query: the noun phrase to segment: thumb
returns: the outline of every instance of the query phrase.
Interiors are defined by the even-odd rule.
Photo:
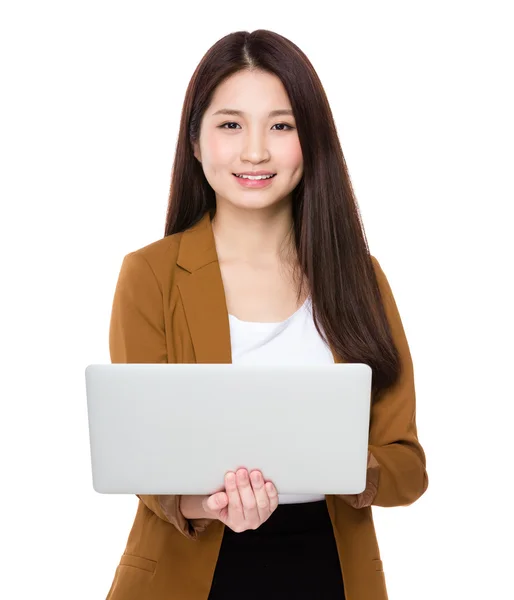
[[[210,510],[219,510],[225,507],[228,503],[228,499],[226,493],[222,492],[214,494],[208,499],[207,505]]]

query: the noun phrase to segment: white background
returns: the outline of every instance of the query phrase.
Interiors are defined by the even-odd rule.
[[[426,452],[430,484],[425,496],[409,507],[373,508],[390,600],[511,599],[513,554],[511,420],[513,400],[512,231],[514,135],[512,57],[514,52],[509,2],[330,2],[188,3],[178,9],[173,2],[103,2],[2,2],[0,17],[1,87],[1,390],[2,524],[0,597],[11,600],[37,598],[88,600],[105,598],[135,515],[137,497],[96,494],[92,488],[84,379],[86,364],[108,362],[108,328],[114,287],[124,255],[162,237],[171,167],[185,89],[197,64],[213,42],[233,31],[267,28],[287,36],[305,51],[321,78],[332,107],[373,255],[377,257],[392,286],[411,348],[416,376],[418,436]]]

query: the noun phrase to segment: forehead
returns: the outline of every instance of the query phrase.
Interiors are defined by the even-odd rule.
[[[271,110],[292,108],[286,91],[281,81],[276,75],[260,71],[242,71],[231,76],[224,81],[216,88],[208,111],[209,115],[222,108],[227,108],[255,114],[267,115]]]

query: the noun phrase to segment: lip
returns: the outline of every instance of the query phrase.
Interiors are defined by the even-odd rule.
[[[262,171],[256,171],[244,172],[234,173],[234,175],[249,175],[253,176],[266,175],[272,175],[276,174],[274,172],[261,170]]]
[[[251,180],[238,177],[234,173],[233,175],[239,185],[245,188],[256,189],[267,187],[271,185],[276,176],[268,179],[256,180]]]

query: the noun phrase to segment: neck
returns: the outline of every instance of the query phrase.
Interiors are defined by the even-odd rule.
[[[215,216],[212,221],[212,227],[217,251],[220,261],[233,262],[268,263],[275,262],[288,263],[294,260],[296,254],[294,242],[293,221],[290,203],[280,206],[275,206],[264,209],[247,210],[218,202]]]

